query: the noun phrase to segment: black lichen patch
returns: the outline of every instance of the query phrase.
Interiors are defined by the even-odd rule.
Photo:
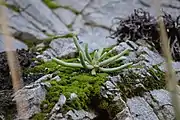
[[[115,27],[115,32],[113,29],[110,33],[110,37],[114,39],[115,38],[120,42],[127,40],[130,40],[135,41],[139,39],[144,39],[149,43],[154,46],[154,48],[158,50],[161,54],[161,48],[160,39],[158,22],[158,18],[151,16],[149,12],[147,12],[140,8],[141,9],[135,9],[133,14],[124,19],[119,18],[115,18],[116,22],[112,24],[117,27]],[[173,60],[180,60],[180,52],[179,48],[180,42],[180,16],[179,16],[176,18],[174,18],[169,14],[165,12],[163,12],[162,18],[163,18],[167,34],[170,41],[170,46],[173,58],[175,59]]]
[[[7,53],[4,52],[0,53],[0,90],[12,89],[11,77],[9,72],[9,68],[7,60],[6,54]],[[25,74],[23,70],[24,70],[30,67],[32,67],[33,62],[36,55],[33,53],[31,53],[27,50],[21,49],[23,50],[16,50],[18,61],[19,59],[19,63],[22,70],[22,74],[26,76],[26,72]],[[28,83],[33,82],[33,81],[30,77],[28,80],[25,76],[24,79],[23,79],[26,85],[26,81],[28,81]]]
[[[11,90],[3,90],[1,91],[0,92],[0,115],[4,115],[6,120],[12,120],[16,113],[16,107],[15,102],[12,101],[12,97],[13,91]]]

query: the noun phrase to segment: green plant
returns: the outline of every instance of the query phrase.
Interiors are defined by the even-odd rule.
[[[124,60],[126,57],[124,55],[130,52],[128,51],[130,50],[126,49],[122,52],[119,54],[109,58],[105,60],[103,59],[111,52],[105,52],[103,53],[104,48],[95,51],[92,58],[88,51],[88,44],[85,45],[85,50],[83,50],[77,40],[77,37],[75,36],[73,36],[73,39],[76,47],[79,53],[80,60],[79,58],[80,63],[71,63],[65,62],[56,58],[51,59],[63,66],[70,67],[74,67],[83,68],[91,70],[91,74],[94,75],[96,75],[96,73],[99,69],[99,71],[107,72],[111,72],[119,70],[130,67],[133,63],[129,63],[122,65],[118,66],[120,67],[108,68],[104,68],[104,66],[106,66],[114,62],[121,61],[119,60]]]

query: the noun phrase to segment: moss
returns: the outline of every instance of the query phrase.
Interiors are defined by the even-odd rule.
[[[68,28],[71,29],[72,29],[72,24],[67,25]]]
[[[51,9],[56,9],[60,7],[58,4],[51,0],[43,0],[44,3]]]
[[[46,97],[46,101],[47,99],[49,103],[53,104],[57,103],[58,100],[61,93],[66,96],[67,99],[69,98],[71,93],[74,93],[78,95],[78,98],[75,98],[72,102],[71,100],[67,100],[66,106],[65,106],[64,110],[67,111],[73,108],[74,109],[88,109],[88,104],[90,104],[90,98],[94,96],[99,96],[100,92],[100,87],[104,82],[105,81],[108,74],[102,73],[97,74],[97,76],[92,76],[88,73],[85,73],[79,74],[80,70],[79,72],[75,73],[75,75],[70,75],[72,74],[67,75],[68,73],[64,73],[67,74],[65,75],[61,73],[59,73],[60,78],[61,76],[61,81],[57,82],[58,81],[52,81],[50,82],[52,86],[52,87],[48,89],[48,93]],[[49,112],[51,111],[47,111],[47,107],[46,109],[42,109],[44,113],[45,112]]]
[[[35,115],[34,115],[32,119],[30,120],[46,120],[46,116],[45,118],[46,115],[44,113],[40,113]]]
[[[127,72],[130,74],[122,75],[121,76],[121,82],[118,83],[118,86],[122,94],[123,99],[126,100],[128,98],[130,98],[136,96],[141,96],[144,92],[156,89],[161,89],[165,88],[165,73],[160,70],[156,67],[155,67],[148,70],[148,73],[144,74],[145,77],[142,77],[142,75],[140,75],[131,71]],[[145,87],[137,87],[135,86],[139,84],[141,84]]]
[[[75,14],[77,15],[81,13],[80,12],[73,8],[69,6],[62,5],[58,4],[52,0],[43,0],[44,4],[45,4],[51,9],[63,8],[71,11]]]
[[[69,68],[61,66],[54,62],[50,61],[49,62],[45,62],[33,68],[29,69],[28,73],[29,72],[40,73],[48,74],[49,73],[53,73],[58,76],[62,79],[60,81],[52,80],[51,79],[50,84],[53,86],[47,89],[48,92],[46,98],[47,99],[42,102],[41,107],[42,113],[49,113],[57,102],[58,102],[59,96],[62,94],[66,96],[67,100],[61,112],[67,112],[68,110],[75,109],[80,110],[78,109],[83,109],[88,110],[88,106],[89,106],[91,102],[91,98],[95,96],[100,96],[100,88],[107,78],[108,74],[104,73],[99,73],[95,76],[91,76],[90,71],[83,70],[85,69],[75,68]],[[69,99],[71,94],[72,93],[76,93],[78,97],[72,100]],[[77,61],[78,60],[75,58],[66,60],[64,61],[73,62],[77,62]]]

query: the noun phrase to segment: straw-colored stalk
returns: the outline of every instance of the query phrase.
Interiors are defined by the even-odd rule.
[[[172,66],[172,59],[170,49],[168,42],[168,37],[166,31],[165,25],[164,24],[163,19],[164,18],[160,17],[161,13],[160,8],[160,1],[158,0],[154,0],[154,4],[157,14],[158,18],[159,16],[158,22],[160,30],[160,38],[162,45],[162,49],[166,62],[166,76],[167,88],[171,94],[171,98],[173,106],[174,106],[174,110],[175,114],[177,120],[180,120],[180,108],[179,93],[178,86],[176,78],[175,73]]]
[[[0,8],[0,18],[1,32],[4,38],[5,49],[7,56],[8,63],[12,79],[12,83],[14,92],[17,92],[21,87],[22,89],[23,83],[21,77],[21,72],[20,67],[16,54],[17,53],[12,51],[13,49],[13,40],[10,34],[10,31],[8,29],[8,19],[6,18],[6,14],[5,7],[1,5]],[[17,108],[18,116],[22,116],[24,111],[26,110],[24,109],[23,108],[25,103],[21,104],[21,102],[20,101],[24,98],[20,98],[18,102],[16,99],[16,106]],[[0,2],[3,2],[3,0],[0,0]]]

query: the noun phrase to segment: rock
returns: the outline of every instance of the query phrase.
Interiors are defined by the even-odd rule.
[[[83,8],[84,10],[84,8],[88,3],[90,0],[81,0],[81,2],[80,2],[77,0],[68,0],[70,1],[62,0],[55,0],[57,3],[63,6],[68,6],[78,11],[81,11]]]
[[[79,120],[85,120],[83,119],[90,120],[94,120],[92,119],[96,117],[97,116],[93,113],[87,112],[83,110],[71,110],[67,112],[66,115],[66,119]]]
[[[51,111],[50,113],[53,117],[57,115],[55,115],[56,113],[57,112],[63,107],[63,106],[66,102],[66,97],[64,95],[60,95],[60,97],[58,101]]]
[[[131,114],[134,120],[159,120],[157,116],[153,111],[153,107],[152,109],[151,106],[146,102],[144,98],[140,97],[135,97],[127,100],[127,105],[129,108]]]
[[[170,93],[167,91],[162,89],[160,90],[156,90],[150,91],[150,93],[152,96],[156,101],[159,105],[159,106],[168,105],[168,104],[171,105],[171,100]]]
[[[146,47],[141,47],[141,45],[137,51],[139,53],[143,53],[144,57],[145,60],[149,62],[148,63],[152,66],[152,65],[156,65],[164,62],[164,58],[162,56],[161,57],[159,53],[153,51]]]
[[[133,120],[128,108],[127,106],[126,108],[116,115],[116,117],[112,120]]]
[[[109,78],[113,85],[114,83],[115,87],[119,81],[120,82],[121,77],[122,76],[119,75],[110,77]]]
[[[76,48],[75,46],[72,38],[63,38],[65,39],[61,39],[55,40],[50,43],[50,47],[54,50],[57,55],[57,57],[65,57],[69,56],[70,57],[74,57],[75,56]]]
[[[58,75],[53,78],[52,79],[52,80],[56,80],[57,82],[61,80],[61,79]]]
[[[18,102],[16,103],[22,106],[19,106],[20,112],[20,113],[17,119],[27,119],[31,118],[34,114],[41,112],[40,105],[43,100],[45,100],[46,93],[46,89],[40,84],[31,84],[33,85],[29,85],[24,87],[16,92],[13,96],[14,96],[13,101],[14,101]]]
[[[35,25],[32,23],[36,21],[30,21],[24,17],[19,13],[12,11],[14,10],[8,9],[7,11],[8,13],[9,23],[12,30],[11,31],[12,35],[16,35],[16,37],[18,32],[18,34],[21,33],[25,39],[25,36],[27,39],[28,36],[25,34],[29,33],[27,34],[32,34],[34,36],[38,39],[42,39],[46,37],[47,37],[37,26],[33,26]],[[16,1],[11,2],[13,3],[12,5],[17,3],[14,2]],[[45,28],[43,27],[43,25],[41,29]],[[31,38],[28,38],[28,40],[29,39]]]
[[[0,119],[3,120],[5,120],[5,117],[2,115],[0,115]]]
[[[60,38],[62,39],[58,39],[51,42],[49,46],[51,47],[45,51],[44,51],[42,55],[37,56],[37,58],[40,58],[44,60],[45,61],[51,60],[52,57],[59,57],[70,58],[74,57],[76,52],[76,48],[75,46],[72,38]]]
[[[173,108],[171,101],[170,94],[168,91],[161,89],[160,90],[156,90],[150,91],[150,94],[147,94],[147,92],[144,96],[144,97],[151,106],[153,106],[153,108],[155,112],[160,120],[162,119],[167,120],[171,120],[175,119],[175,116]]]
[[[98,27],[94,27],[86,26],[85,28],[81,28],[79,34],[79,38],[83,43],[87,43],[89,48],[89,52],[92,52],[97,49],[110,47],[117,44],[117,41],[115,39],[107,38],[108,32],[108,30]]]
[[[38,29],[42,31],[47,30],[48,32],[48,29],[52,31],[53,33],[57,34],[61,31],[68,31],[67,27],[63,24],[59,18],[54,14],[53,13],[41,0],[32,0],[27,2],[26,0],[15,0],[14,2],[21,8],[22,8],[29,6],[26,10],[26,12],[22,12],[22,14],[21,15],[26,18],[29,22],[33,23],[33,25],[35,25]],[[40,8],[42,9],[39,9]]]
[[[122,52],[123,50],[128,49],[132,51],[134,49],[130,47],[132,46],[130,46],[125,42],[121,42],[119,45],[113,48],[118,54]]]
[[[52,78],[52,74],[49,74],[45,75],[37,80],[37,81],[34,82],[36,83],[40,83],[44,81]]]
[[[109,81],[106,81],[105,86],[106,84],[107,89],[114,88],[116,87],[114,84]]]
[[[108,26],[110,29],[114,18],[116,17],[123,18],[127,17],[130,14],[128,13],[132,13],[134,9],[138,8],[142,8],[151,13],[149,14],[156,15],[156,12],[153,6],[152,7],[153,0],[147,0],[149,1],[144,0],[137,0],[129,1],[123,0],[125,1],[111,0],[95,0],[91,2],[91,3],[86,9],[83,13],[86,18],[87,21],[89,22],[93,22],[97,24],[104,25]],[[178,16],[179,15],[178,11],[178,6],[180,6],[180,2],[175,0],[173,0],[173,2],[166,0],[162,0],[161,3],[161,8],[165,11],[171,12],[169,13],[174,16]],[[174,2],[174,6],[177,6],[177,9],[176,7],[174,8],[170,7],[172,2],[173,4]],[[143,5],[142,2],[143,1],[143,3],[148,3],[148,6]],[[163,1],[166,1],[166,5],[164,5]],[[129,6],[134,6],[132,7],[127,7]]]
[[[59,17],[62,21],[64,24],[69,25],[73,22],[76,16],[72,11],[61,8],[60,8],[53,10],[58,17],[59,15]]]
[[[72,100],[77,98],[78,97],[77,94],[73,93],[72,92],[69,99]]]

